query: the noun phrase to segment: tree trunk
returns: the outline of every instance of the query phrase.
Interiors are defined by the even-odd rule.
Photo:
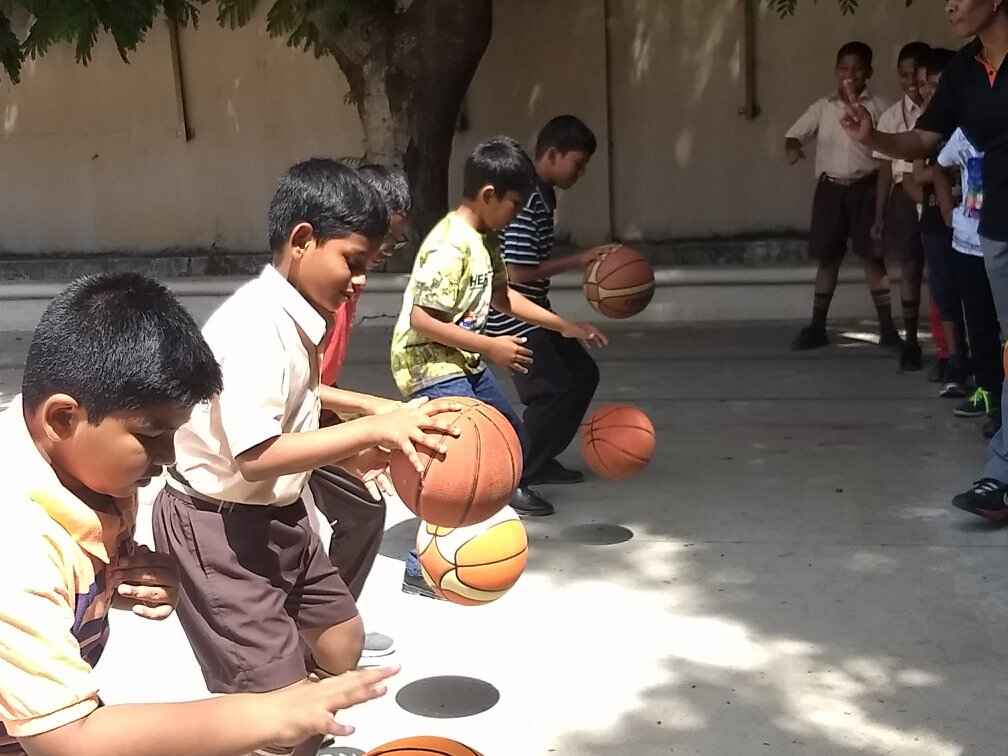
[[[350,23],[330,40],[329,45],[350,85],[350,99],[357,107],[365,135],[365,156],[367,160],[405,168],[414,193],[413,228],[418,238],[425,235],[447,210],[450,155],[460,106],[492,35],[492,0],[415,0],[399,4],[400,10],[355,11]],[[393,258],[389,269],[407,270],[411,260]]]

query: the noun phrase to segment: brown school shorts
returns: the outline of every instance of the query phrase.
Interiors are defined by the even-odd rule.
[[[323,629],[343,623],[359,616],[355,602],[310,524],[303,501],[282,507],[218,504],[194,498],[167,487],[159,493],[154,503],[153,526],[156,550],[172,555],[180,567],[182,593],[177,613],[202,671],[208,688],[213,693],[269,692],[306,679],[309,671],[300,629]]]
[[[842,259],[846,253],[849,239],[852,251],[860,257],[879,257],[881,252],[871,239],[871,230],[874,220],[877,173],[873,173],[849,185],[834,182],[824,175],[820,178],[814,195],[810,236],[810,255],[815,259],[826,262],[836,262]]]
[[[924,256],[919,219],[916,202],[908,195],[900,183],[893,188],[886,210],[883,236],[885,255],[888,259],[923,262]]]

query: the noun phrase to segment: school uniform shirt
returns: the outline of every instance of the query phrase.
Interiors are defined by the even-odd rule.
[[[905,94],[902,99],[885,110],[878,120],[877,125],[878,131],[889,133],[902,133],[911,131],[922,111],[921,107]],[[911,174],[913,169],[912,163],[899,159],[894,159],[877,151],[872,153],[874,158],[888,160],[892,162],[893,183],[900,183],[906,174]]]
[[[928,107],[918,120],[916,129],[939,134],[948,139],[958,127],[976,149],[983,154],[983,174],[984,204],[979,223],[979,234],[995,241],[1008,242],[1008,57],[997,71],[983,58],[981,41],[977,38],[958,52],[943,72],[938,88]]]
[[[843,129],[841,121],[845,114],[844,104],[837,93],[814,102],[788,131],[786,137],[805,144],[813,138],[817,139],[815,161],[815,174],[817,178],[823,175],[845,181],[859,179],[876,171],[878,166],[871,150],[850,138]],[[867,89],[861,95],[859,100],[877,124],[887,104],[881,99],[870,94]]]
[[[979,233],[980,218],[984,203],[983,172],[983,156],[967,138],[961,129],[957,129],[938,154],[938,164],[945,167],[959,167],[961,187],[962,201],[953,211],[953,248],[961,253],[982,257],[983,253]]]
[[[266,441],[283,434],[309,432],[319,429],[320,400],[319,351],[326,332],[327,322],[273,266],[266,266],[259,277],[243,285],[213,313],[201,332],[221,367],[224,387],[219,395],[194,409],[189,421],[178,430],[175,437],[176,463],[174,473],[168,476],[168,484],[180,491],[209,500],[250,505],[285,506],[299,499],[310,472],[294,473],[258,482],[247,481],[241,474],[236,457]]]
[[[405,398],[424,388],[461,376],[475,375],[487,369],[481,355],[432,341],[410,327],[411,313],[415,305],[438,312],[444,320],[473,333],[484,333],[494,289],[507,286],[507,276],[495,234],[482,235],[456,212],[451,212],[430,232],[419,249],[405,293],[401,312],[394,330],[391,348],[391,368],[397,385]]]
[[[506,227],[500,235],[502,259],[506,265],[536,267],[551,258],[554,244],[554,217],[556,198],[554,188],[540,181],[513,222]],[[539,328],[511,315],[491,309],[487,324],[487,333],[496,336],[524,336]],[[551,309],[549,300],[550,282],[548,278],[521,283],[511,282],[511,287],[545,309]]]
[[[94,668],[110,635],[107,615],[117,588],[108,577],[135,548],[133,537],[137,510],[135,498],[109,501],[103,509],[92,508],[64,487],[29,435],[19,395],[0,416],[0,445],[5,453],[0,468],[5,490],[0,527],[0,558],[3,564],[3,578],[0,582],[0,753],[22,753],[14,739],[43,734],[84,718],[100,705]]]

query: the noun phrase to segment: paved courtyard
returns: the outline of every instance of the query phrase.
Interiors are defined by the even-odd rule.
[[[894,357],[855,337],[810,356],[788,353],[791,325],[612,330],[613,346],[603,355],[599,401],[632,401],[651,415],[658,432],[657,458],[641,477],[621,484],[599,480],[547,490],[560,511],[552,518],[528,523],[531,547],[528,571],[508,595],[486,608],[463,608],[404,595],[399,590],[403,553],[417,525],[403,506],[391,507],[386,542],[361,602],[368,627],[395,636],[402,670],[385,699],[340,715],[359,730],[322,753],[358,755],[387,740],[412,734],[440,734],[463,741],[490,756],[587,756],[681,754],[744,756],[751,754],[986,756],[1008,752],[1008,643],[1008,533],[948,507],[948,499],[977,475],[984,448],[977,422],[957,419],[920,374],[899,375]],[[100,667],[107,702],[187,699],[205,694],[201,677],[176,621],[156,624],[118,613],[110,646]],[[345,385],[391,393],[383,327],[356,332]],[[0,334],[0,402],[15,392],[28,334]],[[143,518],[140,540],[149,540],[149,518]],[[566,461],[580,464],[574,448]]]

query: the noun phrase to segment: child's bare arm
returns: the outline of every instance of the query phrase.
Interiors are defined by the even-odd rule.
[[[944,221],[947,226],[952,226],[953,220],[953,216],[956,205],[953,195],[952,182],[948,173],[940,168],[936,167],[932,173],[935,196]]]
[[[179,756],[242,756],[257,749],[272,746],[292,746],[318,734],[350,735],[354,728],[337,723],[333,716],[338,711],[383,695],[386,691],[382,681],[397,672],[397,667],[350,672],[318,682],[306,683],[266,694],[236,694],[190,703],[109,706],[98,708],[89,716],[46,733],[18,740],[29,756]]]
[[[507,264],[508,281],[523,283],[547,279],[559,274],[573,270],[583,269],[602,254],[620,246],[619,244],[606,244],[590,248],[581,252],[552,258],[544,261],[537,265],[523,265],[511,263]]]
[[[527,366],[532,363],[532,351],[523,346],[527,340],[519,337],[509,336],[490,337],[469,331],[453,323],[442,321],[422,307],[414,306],[411,315],[411,327],[432,341],[482,355],[494,364],[522,373],[528,373]]]
[[[500,311],[508,313],[524,321],[559,333],[568,338],[576,338],[595,346],[605,346],[609,342],[602,332],[589,324],[570,322],[555,313],[536,304],[520,293],[507,287],[499,287],[493,293],[493,306]]]
[[[388,413],[361,418],[311,432],[282,434],[271,438],[239,454],[236,459],[242,476],[249,481],[263,481],[290,474],[300,473],[347,459],[365,449],[376,446],[383,446],[403,451],[418,469],[423,469],[413,444],[421,444],[440,452],[444,452],[443,434],[457,435],[457,431],[451,430],[451,420],[436,417],[451,408],[436,409],[426,405],[426,400],[418,399],[403,405],[401,409]]]
[[[357,415],[374,415],[381,414],[401,408],[402,403],[398,401],[344,389],[322,385],[320,389],[320,398],[323,409],[336,413],[345,413]]]

